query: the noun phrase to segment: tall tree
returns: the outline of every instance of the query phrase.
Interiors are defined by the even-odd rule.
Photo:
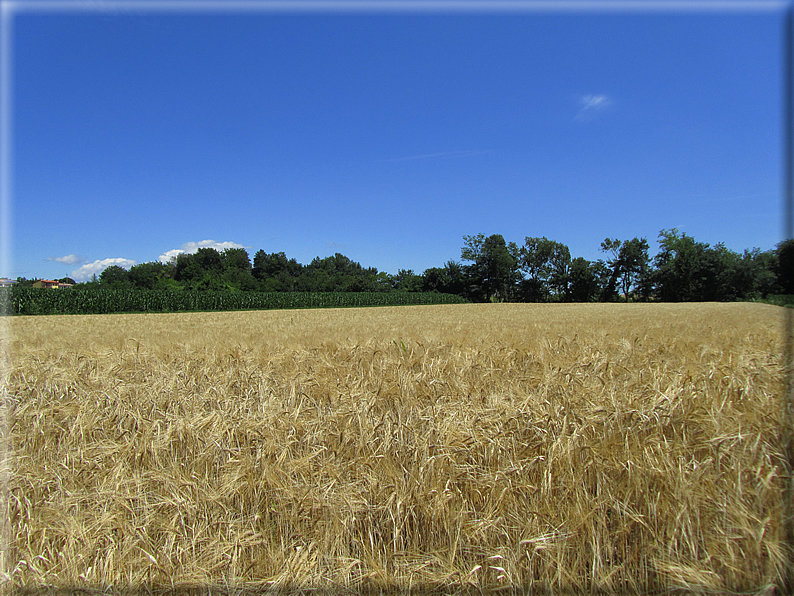
[[[161,280],[168,278],[170,272],[170,268],[167,264],[159,262],[147,262],[133,265],[128,272],[128,278],[134,286],[139,289],[154,289]]]
[[[785,294],[794,294],[794,239],[788,239],[776,245],[777,267],[777,278],[781,291]]]
[[[251,272],[252,267],[248,253],[245,248],[227,248],[221,254],[222,266],[224,270],[237,269],[243,271]]]
[[[648,254],[649,246],[646,239],[636,237],[630,240],[624,241],[608,238],[601,244],[601,250],[612,254],[612,258],[608,263],[611,273],[606,290],[606,298],[611,300],[615,297],[617,288],[619,283],[623,295],[627,301],[639,292],[645,298],[649,288],[648,278],[650,258]]]
[[[448,293],[460,295],[464,294],[467,286],[464,269],[458,261],[450,260],[445,263],[444,267],[427,269],[422,275],[423,279],[423,283],[422,287],[424,291],[435,291],[443,293]]]
[[[422,274],[422,290],[429,292],[438,292],[445,293],[445,289],[444,289],[448,282],[445,278],[444,268],[434,267],[425,270]]]
[[[468,268],[472,283],[471,292],[478,301],[498,300],[508,301],[512,298],[518,275],[518,247],[513,243],[507,244],[501,235],[496,234],[486,237],[482,234],[474,236],[463,236],[465,244],[461,252],[461,258],[472,263]]]
[[[224,267],[223,257],[215,248],[203,247],[197,250],[193,257],[204,272],[215,272],[220,273]]]
[[[399,269],[397,275],[392,277],[392,281],[394,289],[400,291],[417,291],[421,290],[423,282],[422,276],[416,275],[413,270],[409,270]]]
[[[297,281],[297,289],[304,291],[377,291],[382,288],[376,268],[365,268],[338,252],[335,255],[323,258],[317,257],[308,265],[302,269],[300,277]]]
[[[599,288],[597,275],[592,263],[581,257],[577,257],[571,262],[569,274],[569,282],[567,290],[566,298],[571,301],[576,302],[590,302],[597,298]]]
[[[446,293],[450,293],[458,295],[463,295],[465,292],[467,284],[466,275],[463,266],[458,262],[454,260],[448,260],[443,267],[444,274],[447,285],[446,286]]]
[[[623,243],[620,249],[619,258],[623,293],[627,300],[638,295],[643,298],[647,298],[649,291],[648,279],[650,258],[648,253],[649,245],[646,239],[636,237]]]
[[[602,289],[601,301],[612,301],[616,299],[618,294],[617,290],[617,286],[620,274],[619,253],[622,242],[618,239],[614,239],[606,238],[601,245],[601,251],[610,254],[612,258],[605,262],[598,261],[603,264],[600,268],[601,278],[600,284]]]
[[[519,265],[521,270],[526,276],[521,284],[522,292],[522,298],[529,301],[544,301],[552,298],[561,299],[566,295],[569,279],[571,260],[570,251],[566,245],[543,237],[539,238],[526,237],[524,245],[519,250]]]
[[[660,250],[654,259],[655,270],[652,275],[656,295],[663,301],[720,301],[762,298],[778,289],[775,271],[778,256],[772,251],[762,252],[758,249],[746,250],[741,254],[729,249],[721,242],[712,247],[674,229],[661,231],[659,235]]]
[[[195,255],[196,254],[181,253],[177,255],[174,265],[174,279],[180,283],[183,287],[191,289],[202,280],[205,272]]]
[[[113,289],[120,289],[133,287],[129,277],[129,272],[123,268],[117,265],[111,265],[102,271],[99,278],[100,285]]]
[[[294,259],[288,259],[284,252],[269,254],[262,250],[255,252],[252,272],[258,283],[261,291],[292,291],[296,288],[297,280],[304,267]]]
[[[703,278],[706,255],[708,244],[697,242],[691,237],[674,229],[660,231],[658,241],[660,248],[654,259],[655,270],[653,276],[656,294],[661,300],[674,302],[696,300],[701,299],[704,292],[703,283]]]
[[[778,259],[775,250],[760,251],[760,249],[753,249],[750,253],[753,262],[754,274],[754,283],[753,290],[759,298],[765,298],[770,295],[780,293],[781,289],[778,283],[777,275],[778,267]]]

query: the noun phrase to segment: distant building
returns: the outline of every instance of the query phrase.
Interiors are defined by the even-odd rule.
[[[33,283],[32,287],[37,288],[54,288],[56,289],[60,287],[60,283],[56,280],[39,280]]]
[[[8,278],[0,278],[0,287],[11,287],[18,282],[15,282],[17,281]]]

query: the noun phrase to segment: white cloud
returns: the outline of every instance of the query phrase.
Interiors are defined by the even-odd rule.
[[[114,265],[127,269],[136,264],[136,261],[122,258],[108,258],[101,260],[97,260],[92,263],[88,263],[71,273],[71,278],[78,282],[90,280],[94,274],[98,276],[108,267]]]
[[[200,248],[213,248],[219,252],[231,248],[245,248],[244,246],[230,241],[222,242],[217,242],[213,240],[204,240],[199,242],[190,242],[183,244],[180,249],[173,249],[161,254],[158,258],[160,262],[166,263],[179,254],[193,254]]]
[[[603,110],[612,104],[612,100],[607,95],[585,95],[579,98],[581,107],[575,118],[577,120],[587,120],[592,118],[597,113]]]
[[[69,265],[71,265],[82,262],[84,260],[82,256],[72,254],[61,257],[50,257],[45,260],[50,261],[54,261]]]
[[[171,259],[176,258],[178,254],[182,254],[186,251],[179,249],[174,249],[166,252],[162,254],[158,257],[159,261],[163,263],[168,263]]]

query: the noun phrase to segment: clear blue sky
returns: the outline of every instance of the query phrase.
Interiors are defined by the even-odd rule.
[[[302,263],[339,252],[362,264],[392,273],[409,268],[417,273],[459,258],[464,235],[499,233],[520,245],[526,236],[545,236],[569,245],[573,257],[601,258],[600,243],[606,238],[647,237],[655,254],[659,230],[675,227],[705,243],[724,242],[730,249],[771,248],[782,239],[781,206],[782,151],[781,38],[783,11],[628,12],[624,11],[428,12],[314,11],[142,12],[129,5],[116,11],[17,11],[13,23],[13,138],[12,267],[2,276],[86,279],[109,264],[153,261],[207,241],[269,252],[283,252]]]

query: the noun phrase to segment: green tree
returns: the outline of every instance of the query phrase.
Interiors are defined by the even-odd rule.
[[[623,293],[627,300],[638,295],[643,298],[647,298],[649,285],[645,282],[648,278],[650,260],[648,252],[649,246],[646,238],[634,238],[624,242],[620,248],[619,257]]]
[[[496,234],[486,237],[482,234],[474,236],[463,236],[465,244],[461,252],[462,260],[472,262],[468,267],[470,279],[470,291],[474,299],[479,301],[498,300],[508,301],[513,297],[518,276],[518,247],[513,243],[507,244],[501,235]]]
[[[103,270],[100,275],[99,281],[101,286],[107,287],[111,289],[124,289],[132,286],[128,271],[117,265],[111,265]]]
[[[603,265],[599,267],[600,279],[600,285],[602,290],[601,301],[614,301],[618,296],[617,286],[620,274],[619,253],[622,242],[617,239],[606,238],[601,245],[601,251],[610,254],[612,258],[605,262],[599,261]]]
[[[206,271],[200,279],[193,280],[190,288],[199,291],[219,291],[228,289],[223,282],[220,275],[216,272]]]
[[[193,257],[203,271],[220,274],[224,268],[224,260],[222,255],[215,248],[202,247],[197,250]]]
[[[223,278],[224,270],[224,258],[218,251],[213,248],[202,247],[192,254],[181,253],[176,257],[174,277],[180,284],[189,289],[198,290],[210,290],[215,291],[229,289]]]
[[[376,268],[365,268],[338,252],[335,255],[323,258],[317,257],[308,265],[303,268],[300,276],[297,280],[297,288],[301,291],[339,291],[344,292],[377,291],[381,288],[381,282]]]
[[[248,291],[255,290],[258,284],[252,273],[252,265],[247,251],[243,248],[229,248],[220,253],[223,270],[221,277],[222,286],[226,289],[232,291]]]
[[[386,272],[378,272],[375,277],[375,285],[373,291],[384,292],[388,292],[393,290],[392,281],[392,277]]]
[[[449,293],[459,295],[463,295],[467,285],[467,281],[465,271],[463,267],[459,262],[452,260],[448,260],[443,267],[445,283],[445,293]]]
[[[250,270],[246,270],[241,268],[231,268],[224,271],[221,277],[221,281],[224,288],[231,291],[254,291],[258,289],[259,285]]]
[[[663,301],[675,302],[697,300],[701,300],[705,292],[704,283],[708,281],[704,277],[708,244],[697,242],[693,238],[674,229],[660,231],[658,240],[660,248],[654,259],[655,270],[653,274],[654,287],[656,295]]]
[[[233,270],[233,269],[251,273],[252,267],[248,252],[243,248],[227,248],[219,255],[221,256],[222,268],[226,271]]]
[[[602,259],[598,259],[589,264],[596,280],[597,289],[596,300],[605,302],[612,301],[616,298],[617,294],[616,287],[616,279],[614,278],[612,270],[608,263]]]
[[[707,273],[703,276],[706,280],[704,291],[707,300],[742,300],[762,298],[778,289],[774,275],[775,260],[772,253],[763,253],[757,248],[746,250],[741,254],[726,248],[724,244],[720,243],[712,249],[706,251],[706,263]]]
[[[422,288],[423,280],[422,276],[416,275],[413,270],[399,269],[397,275],[392,277],[394,290],[403,291],[411,291],[409,292],[420,291]]]
[[[649,269],[650,259],[648,254],[649,246],[646,239],[636,237],[630,240],[624,241],[607,238],[600,247],[603,252],[611,253],[612,258],[608,263],[611,272],[605,293],[605,298],[609,300],[616,298],[618,283],[626,302],[638,294],[644,298],[646,298],[650,288],[649,277]]]
[[[778,261],[776,251],[772,250],[762,251],[755,249],[751,252],[754,265],[754,290],[760,298],[765,298],[770,295],[780,293],[781,289],[777,281]]]
[[[448,282],[445,278],[445,272],[443,268],[433,267],[425,270],[422,275],[422,290],[429,292],[444,292],[444,288]]]
[[[658,298],[665,301],[723,301],[761,298],[778,290],[776,271],[778,255],[773,251],[762,252],[758,249],[746,250],[741,254],[729,249],[721,242],[712,247],[676,230],[661,230],[659,237],[660,250],[654,259],[655,270],[652,275],[654,289]]]
[[[546,301],[553,298],[558,300],[563,298],[567,292],[571,262],[570,251],[566,245],[543,237],[539,238],[526,237],[524,245],[519,249],[519,262],[520,270],[527,276],[521,281],[522,299],[529,301]]]
[[[177,255],[174,270],[174,279],[186,288],[191,289],[203,279],[205,271],[194,254],[181,253]]]
[[[158,286],[158,282],[169,277],[172,269],[167,264],[159,262],[146,262],[132,266],[128,273],[128,277],[133,286],[139,289],[153,289]]]
[[[571,263],[569,271],[569,280],[566,297],[569,300],[575,302],[591,302],[597,298],[599,289],[598,278],[596,271],[592,263],[581,257],[576,257]]]
[[[428,268],[422,275],[423,280],[422,287],[423,291],[433,291],[461,295],[465,293],[467,282],[463,266],[455,260],[448,260],[443,267]]]
[[[783,294],[794,294],[794,239],[788,239],[777,244],[775,251],[777,258],[777,265],[776,269],[777,277],[777,282]]]
[[[296,286],[296,281],[300,277],[303,267],[294,259],[288,259],[284,252],[269,254],[262,250],[255,252],[252,273],[261,291],[293,291]]]
[[[159,290],[180,291],[185,289],[185,286],[181,284],[176,280],[171,277],[163,277],[158,279],[153,289]]]

